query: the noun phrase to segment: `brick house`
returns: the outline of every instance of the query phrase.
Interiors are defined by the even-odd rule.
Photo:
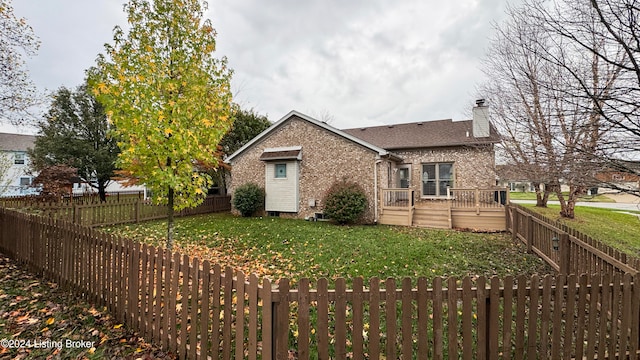
[[[499,136],[489,122],[486,106],[474,107],[474,120],[462,121],[443,120],[341,130],[293,110],[226,159],[232,167],[229,192],[233,193],[238,186],[248,182],[253,182],[263,187],[266,193],[265,212],[271,215],[299,218],[313,217],[322,212],[322,201],[328,189],[334,182],[344,179],[358,182],[368,195],[368,207],[363,220],[368,223],[379,222],[386,202],[381,194],[384,189],[402,189],[406,201],[408,194],[413,193],[411,204],[435,204],[451,196],[447,188],[491,188],[495,186],[494,144],[499,141]]]

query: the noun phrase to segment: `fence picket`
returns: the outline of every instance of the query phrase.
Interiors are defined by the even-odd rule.
[[[515,348],[514,359],[523,359],[525,351],[525,343],[524,345],[525,337],[525,330],[526,294],[527,280],[525,276],[521,275],[517,277],[517,292],[516,315],[515,338]]]
[[[621,320],[622,318],[620,329],[620,344],[619,349],[621,357],[628,354],[627,343],[628,343],[629,333],[631,322],[631,306],[621,306]],[[622,300],[623,304],[631,304],[632,294],[630,286],[631,281],[631,277],[629,274],[625,274],[623,278],[623,283]]]
[[[370,286],[370,323],[369,336],[370,340],[369,345],[369,352],[370,358],[380,358],[380,293],[379,289],[380,283],[380,279],[376,277],[372,277],[369,282]],[[324,359],[328,359],[328,357],[324,357]]]
[[[609,274],[605,273],[600,280],[601,285],[601,290],[600,313],[602,314],[599,320],[600,325],[599,332],[597,358],[601,359],[605,358],[605,352],[607,348],[607,324],[610,322],[606,320],[610,313],[611,315],[611,300],[610,296],[611,286],[611,278]]]
[[[298,359],[309,359],[309,328],[310,324],[309,313],[309,280],[303,277],[298,284],[298,334]]]
[[[413,320],[412,313],[413,309],[412,298],[412,282],[411,278],[405,277],[402,281],[402,293],[401,297],[402,309],[401,325],[402,343],[402,358],[407,359],[412,358],[413,350]]]
[[[335,328],[335,358],[340,359],[346,359],[346,306],[346,298],[345,294],[346,288],[346,283],[344,278],[339,278],[335,280],[335,310],[334,314]]]
[[[598,285],[601,284],[601,278],[598,276],[592,276],[590,283],[590,292],[588,298],[589,306],[587,322],[585,326],[587,329],[587,341],[586,358],[594,358],[595,354],[596,336],[596,332],[598,328],[597,323],[597,314],[598,310],[597,308],[601,303],[599,296],[600,289]],[[594,280],[599,280],[599,282],[595,284]]]
[[[221,350],[220,338],[221,340],[220,332],[221,328],[220,324],[221,318],[221,299],[223,295],[221,284],[222,280],[221,268],[219,264],[214,264],[212,274],[211,286],[212,300],[212,305],[211,307],[212,311],[211,318],[212,322],[211,333],[211,342],[212,346],[210,355],[214,358],[219,358],[220,348]],[[268,291],[268,295],[262,295],[266,298],[269,297],[269,302],[270,300],[271,289],[269,285]],[[272,318],[264,316],[270,320]]]
[[[457,310],[458,299],[456,279],[454,277],[450,277],[447,281],[447,290],[448,294],[447,299],[447,311],[448,315],[447,319],[448,333],[448,354],[454,354],[458,352],[458,317]]]
[[[190,304],[190,309],[188,331],[190,336],[188,345],[189,351],[188,359],[195,359],[197,354],[197,349],[198,321],[197,322],[199,306],[200,273],[199,260],[197,257],[192,260],[192,266],[190,270],[191,275]],[[240,311],[237,316],[240,320],[244,318],[244,314]],[[244,297],[243,295],[242,298],[238,297],[238,303],[243,303]],[[242,281],[242,285],[240,285],[240,278],[238,282],[239,283],[238,287],[244,286],[244,281]],[[243,334],[242,327],[239,332]],[[243,350],[241,346],[239,350]],[[238,329],[236,329],[237,333]]]
[[[541,312],[539,338],[540,345],[539,354],[544,358],[549,358],[550,333],[553,329],[552,324],[551,312],[552,300],[552,276],[548,275],[543,277],[542,283]]]
[[[470,276],[463,277],[462,286],[462,335],[463,359],[468,360],[473,359],[473,345],[474,341],[472,332],[473,328],[473,303],[474,297],[472,287],[472,282]]]
[[[244,323],[245,315],[244,317],[245,294],[245,276],[243,272],[239,271],[236,274],[236,301],[235,332],[235,356],[236,360],[240,360],[244,359]]]
[[[200,318],[200,359],[207,359],[207,355],[209,354],[209,328],[210,306],[210,286],[209,288],[211,271],[210,263],[208,260],[204,260],[202,264],[202,298]],[[256,314],[257,310],[255,310],[250,314]],[[250,350],[249,355],[251,360],[251,352]]]
[[[258,353],[258,322],[259,280],[255,274],[251,274],[249,281],[248,294],[249,310],[248,314],[249,318],[248,329],[248,356],[249,360],[256,360]],[[308,330],[308,324],[307,326],[307,332]]]
[[[528,339],[527,350],[528,358],[531,359],[535,358],[538,351],[537,346],[538,341],[537,337],[538,331],[538,291],[534,291],[539,288],[539,277],[534,274],[531,278],[530,284],[529,305],[527,335]]]
[[[365,358],[364,351],[364,341],[363,337],[364,325],[364,298],[363,294],[364,282],[362,277],[358,277],[353,280],[353,300],[352,304],[353,314],[353,349],[352,351],[354,360],[361,360]]]
[[[418,350],[417,355],[418,359],[423,360],[428,359],[429,350],[428,346],[429,342],[428,333],[429,320],[428,303],[428,287],[426,278],[420,277],[417,281],[417,301],[418,331]]]
[[[441,277],[436,277],[433,281],[433,330],[433,359],[443,359],[444,355],[443,350],[443,320],[442,316],[443,312],[443,302],[442,279]]]
[[[275,332],[276,348],[276,359],[285,359],[289,358],[288,330],[289,318],[289,295],[290,291],[289,284],[289,279],[284,278],[278,281],[278,288],[279,302],[277,310],[275,322],[277,331]]]
[[[486,359],[488,352],[488,342],[487,301],[489,298],[486,293],[486,280],[484,276],[479,276],[476,282],[477,310],[477,355],[479,359]],[[434,290],[435,292],[435,285]]]
[[[587,295],[588,291],[589,280],[588,275],[584,274],[579,277],[578,294],[578,300],[576,309],[577,319],[577,325],[575,337],[576,348],[575,353],[578,358],[582,358],[584,351],[585,325],[586,322],[585,317],[587,313],[586,302]]]
[[[640,282],[640,275],[636,274],[631,281],[633,284],[632,289],[632,299],[630,303],[632,308],[631,313],[631,332],[630,349],[629,353],[633,355],[633,357],[637,357],[639,349],[640,343]]]
[[[223,287],[223,301],[221,310],[223,314],[222,319],[222,357],[225,359],[231,359],[231,353],[232,325],[231,321],[232,317],[233,283],[233,273],[231,267],[226,267],[224,272]]]
[[[561,274],[555,279],[554,296],[552,305],[553,307],[552,318],[552,330],[551,353],[551,358],[556,359],[560,357],[562,335],[561,331],[562,327],[562,308],[561,306],[564,302],[564,291],[563,291],[566,281],[566,274]]]
[[[187,345],[189,304],[189,288],[190,272],[191,268],[188,256],[184,254],[182,260],[180,267],[182,275],[182,279],[180,295],[177,297],[180,299],[181,303],[178,313],[180,314],[180,331],[178,347],[178,356],[185,359],[187,352]]]

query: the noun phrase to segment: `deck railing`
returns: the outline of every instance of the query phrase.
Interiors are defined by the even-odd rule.
[[[395,189],[382,189],[382,204],[383,208],[408,208],[414,206],[414,191],[410,189],[402,188],[397,188]]]
[[[473,189],[457,188],[454,189],[448,188],[447,198],[450,202],[452,208],[504,208],[509,202],[509,193],[506,188],[486,189],[481,189],[477,188]]]

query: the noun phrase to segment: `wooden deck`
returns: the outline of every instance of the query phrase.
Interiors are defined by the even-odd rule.
[[[452,229],[468,229],[480,231],[506,231],[506,221],[505,204],[508,204],[508,193],[506,189],[451,189],[448,198],[444,199],[415,201],[413,189],[382,189],[381,194],[381,205],[379,221],[381,224],[437,228]]]

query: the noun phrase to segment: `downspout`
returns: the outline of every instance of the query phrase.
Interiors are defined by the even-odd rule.
[[[378,157],[377,157],[374,164],[374,223],[377,224],[378,222],[378,190],[377,171],[377,165],[383,161]]]

